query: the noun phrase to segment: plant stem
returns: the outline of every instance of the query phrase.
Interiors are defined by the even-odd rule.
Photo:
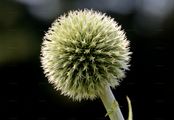
[[[118,104],[109,86],[107,86],[104,90],[103,88],[103,93],[98,96],[101,98],[101,99],[104,105],[107,112],[108,117],[109,115],[110,120],[124,120],[124,119]]]

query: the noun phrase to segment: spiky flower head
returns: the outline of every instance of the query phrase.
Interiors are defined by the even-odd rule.
[[[125,70],[128,69],[128,65],[130,57],[129,46],[129,41],[127,40],[123,30],[121,28],[113,19],[106,15],[92,10],[80,10],[76,11],[70,11],[66,16],[66,14],[56,19],[45,35],[42,46],[41,55],[41,61],[44,72],[48,78],[49,82],[53,84],[57,90],[61,90],[61,93],[74,99],[74,100],[89,99],[93,99],[101,93],[103,89],[107,86],[115,87],[119,85],[119,81],[125,76]]]

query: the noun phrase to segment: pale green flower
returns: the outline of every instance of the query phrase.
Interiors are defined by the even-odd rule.
[[[61,90],[61,93],[74,99],[74,100],[89,99],[93,99],[97,96],[102,93],[103,89],[108,85],[114,88],[119,85],[120,80],[125,77],[125,70],[127,70],[129,65],[128,65],[130,58],[129,45],[129,41],[127,40],[124,32],[118,24],[110,17],[98,12],[91,10],[79,10],[77,11],[72,11],[60,17],[54,22],[45,35],[42,46],[41,55],[41,61],[43,69],[45,74],[48,78],[49,82],[53,84],[57,90]]]

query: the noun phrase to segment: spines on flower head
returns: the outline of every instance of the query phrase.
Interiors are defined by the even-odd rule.
[[[75,100],[88,99],[93,99],[99,94],[100,94],[103,88],[108,85],[112,87],[119,85],[119,81],[125,76],[125,70],[127,70],[129,65],[128,65],[130,58],[129,45],[129,41],[127,40],[124,32],[118,24],[111,18],[102,13],[91,10],[84,9],[86,10],[71,11],[66,15],[62,16],[55,21],[49,29],[44,38],[42,46],[41,55],[41,59],[42,65],[44,72],[48,78],[49,82],[53,84],[57,90],[60,90],[62,94],[69,96]]]

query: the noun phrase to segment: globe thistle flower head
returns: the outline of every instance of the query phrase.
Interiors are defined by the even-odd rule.
[[[91,10],[79,10],[77,11],[72,11],[67,14],[60,17],[54,22],[45,35],[42,46],[41,55],[41,61],[43,69],[45,74],[48,78],[49,82],[53,84],[56,89],[61,91],[61,93],[74,99],[75,100],[89,99],[93,99],[101,93],[103,89],[107,86],[115,87],[119,85],[120,80],[125,77],[125,70],[127,70],[130,57],[129,46],[129,42],[120,26],[111,18],[102,13]]]

